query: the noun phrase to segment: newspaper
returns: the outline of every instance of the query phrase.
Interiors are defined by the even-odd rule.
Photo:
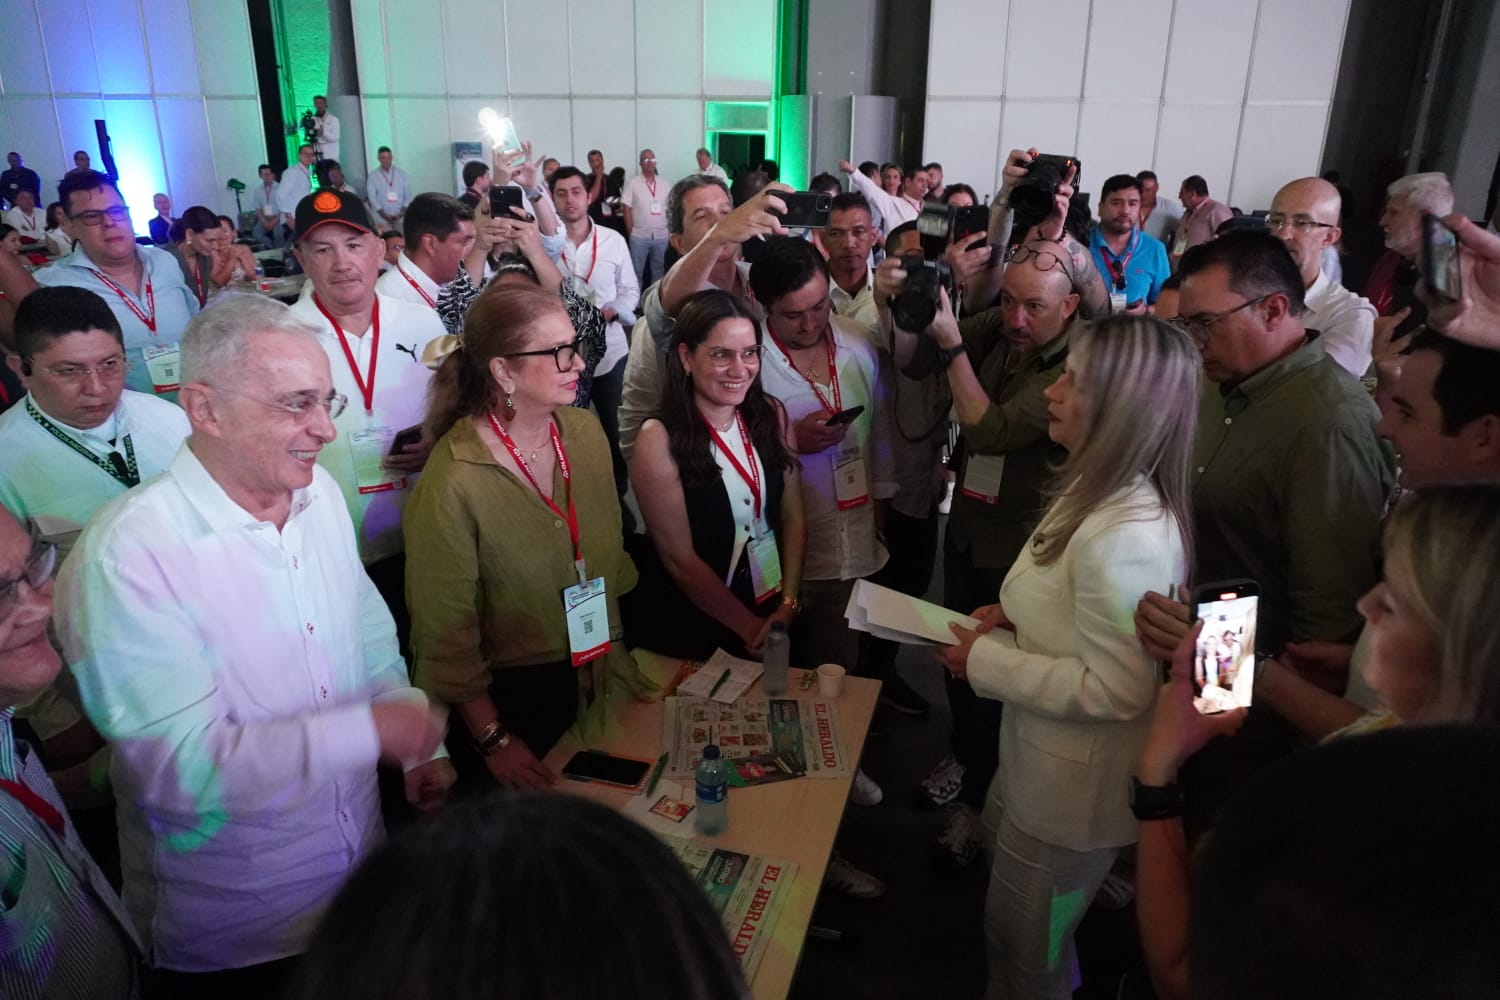
[[[730,936],[732,948],[741,963],[747,981],[752,981],[797,870],[796,863],[740,853],[669,836],[662,839],[685,865],[706,894]]]
[[[854,766],[842,741],[836,702],[822,699],[746,699],[730,706],[699,698],[670,697],[665,700],[664,743],[670,753],[665,776],[676,780],[692,779],[704,745],[710,743],[719,745],[722,757],[732,762],[744,784],[752,785],[805,776],[822,777],[849,777]]]

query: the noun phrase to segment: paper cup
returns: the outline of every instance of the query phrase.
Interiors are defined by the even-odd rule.
[[[830,663],[819,666],[816,671],[819,692],[822,697],[829,698],[836,698],[840,696],[844,679],[846,673],[845,668],[837,664]]]

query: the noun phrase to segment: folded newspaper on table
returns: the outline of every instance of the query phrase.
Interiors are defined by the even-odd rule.
[[[971,617],[863,580],[856,580],[845,614],[850,628],[893,641],[915,644],[957,644],[957,639],[947,626],[951,621],[971,630],[977,628],[980,622]]]
[[[676,837],[663,837],[669,848],[683,863],[707,895],[711,906],[718,914],[730,938],[732,950],[739,959],[747,980],[752,980],[771,938],[777,919],[794,883],[798,866],[793,862],[737,852]]]

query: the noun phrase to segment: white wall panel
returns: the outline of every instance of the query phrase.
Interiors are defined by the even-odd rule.
[[[369,95],[384,95],[390,92],[385,41],[384,14],[384,0],[349,0],[355,48],[357,71],[363,93]]]
[[[445,71],[447,92],[456,95],[495,95],[495,100],[507,92],[507,32],[503,5],[497,0],[442,0],[442,64]],[[539,25],[551,24],[551,13],[537,20]],[[370,85],[362,79],[362,85],[368,90]]]
[[[566,98],[514,98],[510,103],[512,117],[522,141],[531,141],[534,156],[555,156],[565,163],[572,157],[573,133],[571,119],[571,102]]]
[[[652,148],[658,159],[658,173],[670,183],[696,170],[695,152],[703,143],[705,133],[702,101],[686,99],[641,99],[636,102],[636,132],[641,148]],[[638,172],[637,157],[633,154],[617,163],[626,166],[627,176]]]
[[[479,141],[485,143],[485,148],[489,149],[489,140],[479,124],[479,110],[489,106],[502,115],[511,115],[510,102],[502,97],[459,97],[449,96],[446,102],[447,117],[451,142]],[[531,123],[522,120],[515,123],[521,138],[528,138]]]
[[[1160,175],[1161,196],[1174,199],[1181,181],[1194,173],[1205,178],[1211,197],[1223,201],[1229,196],[1241,108],[1235,107],[1209,107],[1185,105],[1168,105],[1162,112],[1154,170]]]
[[[1242,0],[1192,0],[1177,4],[1173,21],[1166,87],[1166,100],[1205,103],[1223,101],[1237,105],[1242,102],[1256,15],[1256,4]]]
[[[636,137],[635,100],[628,98],[610,100],[575,98],[572,103],[573,147],[574,165],[587,173],[588,169],[586,158],[589,149],[598,148],[603,153],[607,169],[618,164],[631,165],[635,163],[639,148]]]
[[[685,3],[680,0],[635,0],[634,33],[636,53],[636,92],[643,96],[698,96],[704,92],[704,21],[702,5],[698,3]],[[619,38],[627,38],[628,22],[621,22]]]
[[[34,8],[26,4],[14,5],[6,4],[4,31],[0,31],[0,84],[8,94],[41,94],[50,92],[47,65],[39,23]]]
[[[559,95],[566,94],[570,71],[569,20],[566,5],[550,4],[545,17],[536,17],[536,7],[517,3],[507,5],[507,44],[509,93],[514,94],[537,95]]]
[[[943,165],[945,179],[950,182],[969,183],[982,198],[997,189],[995,170],[1001,118],[1001,101],[930,100],[926,104],[923,162],[937,161]]]
[[[155,111],[155,102],[150,100],[116,99],[107,98],[102,101],[102,114],[108,120],[114,156],[118,172],[118,185],[123,199],[132,209],[133,221],[138,229],[143,228],[153,213],[152,196],[166,186],[166,171]],[[103,165],[96,151],[97,142],[90,142],[87,147],[92,156],[94,169],[102,169]]]
[[[441,21],[434,17],[433,3],[414,4],[388,1],[385,5],[385,28],[388,39],[397,43],[388,45],[389,87],[392,92],[409,96],[439,96],[447,93],[447,76],[444,59],[434,57],[434,51],[441,41]]]
[[[1327,105],[1297,107],[1252,105],[1246,107],[1242,121],[1230,203],[1248,212],[1268,208],[1276,190],[1286,182],[1301,177],[1318,175],[1327,115]]]
[[[1085,102],[1081,114],[1077,154],[1083,162],[1085,190],[1098,192],[1107,176],[1123,173],[1134,174],[1149,167],[1153,162],[1159,111],[1157,104]],[[1091,203],[1097,209],[1098,197]]]
[[[1086,99],[1094,98],[1112,101],[1135,99],[1158,100],[1161,96],[1164,67],[1171,24],[1173,0],[1133,0],[1128,6],[1095,4],[1091,20],[1084,93]]]
[[[135,4],[99,3],[90,6],[89,21],[103,57],[98,60],[101,89],[106,92],[144,94],[152,92],[152,74],[147,65],[146,45],[141,22],[141,11]],[[191,53],[191,24],[188,24],[189,44],[183,51]],[[76,18],[75,30],[83,27],[83,18]],[[188,67],[196,80],[196,65]],[[149,10],[153,3],[149,0],[143,7]],[[169,1],[168,6],[177,7],[178,3]]]
[[[776,5],[774,0],[737,0],[730,2],[707,0],[705,7],[703,93],[710,97],[738,97],[767,98],[771,95],[776,63]]]
[[[94,166],[99,167],[99,151],[94,120],[105,117],[105,108],[103,102],[96,98],[56,99],[55,106],[63,147],[64,170],[73,168],[72,157],[75,151],[81,149],[88,153]],[[119,128],[112,124],[111,129]]]
[[[947,96],[1000,98],[1005,89],[1007,5],[989,0],[932,0],[930,22],[927,93],[930,98]]]
[[[50,85],[47,90],[58,94],[99,93],[100,87],[92,31],[76,5],[36,0],[35,9],[40,21]]]
[[[393,127],[391,144],[395,156],[407,172],[415,191],[435,190],[450,191],[453,175],[451,141],[457,139],[479,138],[477,120],[473,135],[461,135],[451,138],[448,114],[448,99],[441,97],[421,98],[397,97],[391,100]]]
[[[569,0],[567,22],[570,34],[571,93],[592,96],[633,93],[636,78],[634,46],[620,45],[620,24],[634,22],[634,5],[632,0]],[[560,4],[554,10],[562,11]]]
[[[153,86],[157,94],[200,95],[203,87],[199,71],[197,46],[188,0],[145,0],[150,9],[146,22]],[[113,47],[106,48],[101,45],[101,77],[109,76]],[[105,82],[105,92],[120,90]]]
[[[2,146],[6,152],[13,149],[21,153],[26,165],[37,172],[41,180],[43,201],[50,202],[56,198],[56,183],[72,165],[69,158],[73,149],[64,150],[60,134],[54,101],[48,97],[11,97],[6,100],[6,119],[9,123],[10,132]]]
[[[1248,96],[1248,101],[1283,100],[1331,101],[1339,61],[1327,55],[1340,52],[1348,9],[1347,0],[1322,0],[1314,4],[1302,0],[1261,0]]]
[[[262,143],[258,154],[247,164],[227,164],[222,181],[216,173],[212,143],[218,131],[231,126],[231,121],[216,121],[211,125],[207,119],[205,101],[200,98],[158,99],[156,111],[161,135],[165,169],[164,190],[172,200],[176,215],[193,204],[203,204],[233,216],[233,193],[224,189],[230,176],[242,180],[252,192],[258,182],[255,168],[265,157]]]
[[[254,97],[236,98],[210,98],[205,103],[209,121],[209,130],[214,168],[212,182],[214,186],[212,200],[204,203],[219,206],[222,213],[233,215],[234,194],[226,189],[228,178],[236,177],[252,187],[256,182],[256,166],[265,159],[265,144],[262,134],[259,103]],[[251,206],[247,197],[245,204],[247,212]]]
[[[244,4],[225,4],[220,0],[190,0],[193,31],[196,41],[198,66],[204,93],[209,96],[252,95],[257,93],[253,46],[251,41],[248,14]]]
[[[1005,104],[1001,126],[995,177],[998,181],[999,171],[1011,149],[1026,149],[1035,145],[1041,153],[1063,155],[1075,153],[1079,112],[1079,101],[1049,102],[1008,100]]]
[[[1053,0],[1046,4],[1021,2],[1012,4],[1007,38],[1006,95],[1012,98],[1076,97],[1081,94],[1084,57],[1088,28],[1090,0]],[[982,58],[983,50],[970,39],[969,48],[977,54],[970,58]]]
[[[360,102],[365,138],[368,148],[365,155],[365,172],[367,176],[377,165],[373,152],[382,146],[391,146],[397,165],[410,172],[410,168],[403,160],[403,153],[394,140],[394,124],[391,117],[390,99],[385,96],[360,98]],[[348,157],[341,149],[341,154]],[[442,190],[447,191],[446,185]]]

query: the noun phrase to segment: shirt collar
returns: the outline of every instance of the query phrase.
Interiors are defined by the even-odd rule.
[[[408,257],[407,253],[403,250],[398,257],[398,266],[409,279],[415,281],[429,296],[436,299],[441,289],[439,285]]]
[[[455,460],[476,464],[499,466],[493,454],[480,436],[473,423],[467,416],[462,416],[445,437],[449,450]]]
[[[106,420],[97,427],[85,430],[72,427],[46,411],[33,394],[27,394],[31,405],[44,417],[60,430],[79,440],[87,441],[107,450],[111,447],[111,442],[117,439],[121,431],[123,404],[123,395],[114,410]]]
[[[1322,271],[1320,266],[1318,274],[1311,286],[1306,289],[1304,293],[1304,302],[1311,301],[1313,298],[1318,297],[1325,293],[1331,282],[1327,274]]]
[[[181,445],[166,474],[175,480],[187,500],[198,512],[210,529],[217,534],[229,534],[268,523],[255,518],[229,496],[191,450],[191,437]],[[309,507],[315,498],[313,488],[294,490],[287,519],[288,523]]]
[[[15,780],[19,773],[18,751],[12,726],[12,719],[15,712],[15,706],[0,707],[0,776],[9,780]]]
[[[1321,362],[1327,353],[1317,330],[1307,330],[1305,342],[1292,352],[1263,368],[1231,387],[1221,387],[1221,393],[1226,399],[1239,396],[1252,403],[1268,396],[1286,379]]]

